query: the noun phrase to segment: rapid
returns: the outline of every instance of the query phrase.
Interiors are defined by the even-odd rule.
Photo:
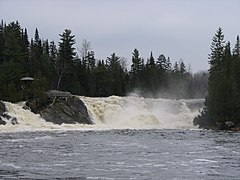
[[[8,121],[6,119],[7,125],[3,126],[0,126],[0,132],[36,131],[57,130],[98,130],[121,129],[197,129],[193,125],[193,119],[199,114],[199,110],[203,107],[203,99],[187,100],[152,99],[135,97],[122,97],[114,96],[98,98],[83,97],[79,95],[79,98],[83,101],[87,108],[94,125],[70,124],[66,124],[58,125],[48,122],[41,118],[39,114],[35,114],[28,110],[23,108],[24,102],[16,104],[5,102],[9,116],[17,118],[18,124],[13,125]]]
[[[7,119],[8,124],[0,126],[0,179],[50,179],[57,180],[66,179],[89,180],[101,179],[114,180],[120,180],[131,179],[136,180],[157,179],[190,180],[194,179],[199,180],[205,179],[214,180],[239,179],[240,171],[240,154],[239,143],[240,133],[204,130],[199,129],[193,125],[193,118],[198,115],[199,111],[203,106],[203,100],[182,100],[150,99],[135,97],[124,97],[110,96],[112,97],[100,98],[78,97],[83,101],[87,108],[94,125],[70,124],[57,125],[46,121],[37,114],[32,113],[30,110],[23,109],[24,102],[13,104],[8,102],[4,102],[7,107],[8,113],[12,118],[16,118],[18,123],[14,125]]]

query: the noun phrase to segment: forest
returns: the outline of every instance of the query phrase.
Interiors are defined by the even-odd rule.
[[[152,52],[149,52],[150,56],[146,59],[142,58],[138,49],[133,49],[131,60],[131,64],[128,68],[126,58],[119,56],[114,52],[104,59],[97,59],[94,52],[91,47],[91,42],[85,39],[82,43],[80,47],[75,47],[76,43],[75,35],[73,35],[70,29],[65,29],[59,36],[59,42],[50,41],[41,37],[37,27],[33,38],[29,39],[27,28],[22,28],[18,21],[7,24],[2,20],[0,26],[0,99],[6,101],[17,102],[25,99],[20,79],[24,77],[30,77],[34,78],[31,89],[32,91],[31,98],[35,98],[39,96],[40,92],[45,92],[51,89],[64,91],[68,91],[76,95],[96,97],[102,97],[114,95],[121,96],[125,96],[134,93],[142,97],[157,98],[170,98],[174,99],[187,98],[204,98],[207,93],[208,72],[204,72],[192,73],[190,68],[186,67],[182,59],[172,62],[170,58],[162,54],[155,58]]]
[[[219,28],[214,36],[212,40],[211,48],[211,52],[209,55],[209,65],[210,63],[208,86],[208,94],[205,99],[205,106],[201,113],[198,117],[194,119],[194,124],[199,126],[200,128],[217,129],[229,129],[229,127],[234,127],[240,130],[240,47],[239,36],[237,36],[236,43],[232,50],[230,41],[225,41],[223,32],[222,28]]]

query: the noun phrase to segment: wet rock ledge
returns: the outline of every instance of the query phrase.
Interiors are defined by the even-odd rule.
[[[31,111],[35,113],[39,113],[43,119],[44,119],[48,122],[51,122],[55,124],[59,124],[60,125],[64,123],[67,124],[74,124],[78,123],[83,124],[93,124],[93,123],[89,115],[86,107],[82,101],[78,98],[78,97],[70,95],[72,96],[64,97],[48,97],[48,100],[43,103],[40,99],[36,100],[29,101],[25,104],[29,107],[30,107]]]
[[[1,101],[0,102],[0,125],[4,125],[7,123],[1,118],[3,118],[5,111],[6,113],[6,108],[4,103]]]

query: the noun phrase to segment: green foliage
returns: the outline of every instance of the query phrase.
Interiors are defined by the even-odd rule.
[[[21,100],[20,80],[23,74],[23,69],[21,65],[19,63],[10,61],[11,62],[4,62],[4,63],[0,65],[0,98],[3,100],[14,102]]]
[[[215,128],[219,129],[224,128],[225,122],[230,121],[234,122],[236,125],[240,124],[240,100],[239,96],[240,88],[240,74],[239,70],[240,66],[239,47],[239,37],[237,37],[237,41],[232,55],[231,50],[230,41],[225,44],[223,32],[221,28],[219,28],[213,39],[211,47],[211,53],[209,57],[210,61],[209,77],[208,86],[208,96],[206,97],[205,104],[206,108],[204,110],[201,115],[194,120],[195,124],[197,124],[201,127],[206,128]]]
[[[80,59],[75,50],[75,37],[69,29],[64,30],[60,37],[58,45],[45,39],[41,38],[37,27],[35,30],[34,38],[29,41],[27,29],[22,29],[18,22],[12,22],[6,26],[2,20],[0,27],[0,98],[5,100],[14,102],[31,98],[34,99],[36,105],[39,99],[46,100],[45,93],[48,89],[57,89],[65,91],[69,91],[74,94],[88,96],[105,96],[116,95],[123,96],[137,89],[141,96],[147,97],[184,98],[195,97],[190,91],[196,85],[194,76],[188,72],[185,65],[182,61],[177,63],[173,68],[169,59],[162,54],[155,60],[152,51],[145,65],[144,60],[140,55],[138,49],[134,49],[132,56],[131,70],[128,71],[125,64],[125,59],[120,57],[113,53],[104,60],[96,59],[94,51],[92,51],[90,42],[86,40],[83,41]],[[25,95],[22,91],[20,79],[27,76],[34,77],[33,85]],[[229,75],[234,79],[239,79],[239,75],[234,75],[229,72]],[[238,89],[240,83],[235,83],[234,87]],[[205,80],[198,78],[199,83]],[[180,88],[184,92],[175,91]],[[207,89],[203,85],[202,90]],[[236,57],[237,55],[237,44],[236,46]],[[202,97],[202,93],[198,96]]]
[[[73,46],[75,43],[74,35],[71,35],[71,30],[67,29],[66,28],[62,34],[60,34],[60,40],[59,44],[58,55],[56,59],[54,69],[55,67],[55,71],[57,74],[57,85],[56,89],[67,90],[69,91],[73,81],[68,77],[72,77],[73,75],[74,64],[75,56],[76,54],[75,49]],[[65,85],[60,87],[61,83]]]
[[[138,89],[143,87],[143,80],[144,68],[144,64],[143,60],[140,56],[138,49],[134,49],[133,53],[132,54],[132,62],[130,74],[130,87],[128,87],[132,90],[134,90],[136,88]]]
[[[36,113],[38,108],[38,110],[44,107],[48,104],[49,104],[49,101],[47,97],[46,93],[48,89],[48,85],[47,80],[45,77],[41,77],[41,75],[39,75],[35,77],[34,76],[34,80],[31,85],[29,97],[28,97],[27,101],[31,103],[31,106],[32,110]]]

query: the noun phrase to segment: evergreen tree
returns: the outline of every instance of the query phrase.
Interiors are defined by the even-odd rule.
[[[26,68],[25,62],[26,52],[27,50],[23,48],[24,43],[23,32],[18,22],[11,22],[11,23],[7,25],[2,28],[4,40],[3,47],[1,54],[1,59],[3,60],[0,64],[0,95],[2,99],[11,101],[15,102],[21,99],[20,82],[20,78],[24,75],[26,71],[25,66]]]
[[[158,90],[159,89],[158,84],[159,81],[158,76],[158,72],[157,67],[155,63],[155,60],[153,56],[153,55],[152,51],[149,58],[147,61],[145,69],[145,85],[146,89],[144,91],[150,94],[150,96],[155,97],[157,96]]]
[[[239,72],[240,66],[240,57],[239,53],[240,49],[239,42],[239,36],[237,36],[237,40],[235,46],[233,50],[233,56],[230,67],[230,76],[232,83],[232,93],[231,102],[233,110],[232,111],[232,116],[233,122],[237,123],[235,124],[240,124],[240,70]]]
[[[239,36],[237,36],[237,39],[235,47],[233,51],[233,55],[236,57],[240,57],[240,45]]]
[[[207,109],[208,116],[211,118],[209,122],[211,126],[216,126],[217,122],[218,120],[219,122],[219,118],[222,118],[222,113],[219,112],[220,109],[223,110],[222,103],[222,96],[221,92],[223,92],[223,87],[221,86],[227,84],[222,81],[226,81],[226,79],[224,75],[222,66],[223,62],[224,50],[225,43],[224,39],[224,35],[221,28],[219,28],[213,38],[211,48],[211,53],[209,57],[210,61],[209,60],[210,65],[209,74],[210,74],[209,78],[208,91],[209,93],[207,98],[206,99],[205,105]]]
[[[210,74],[211,74],[218,71],[218,72],[222,70],[222,60],[224,53],[224,49],[225,45],[224,36],[222,29],[223,28],[219,28],[216,33],[214,37],[213,38],[211,46],[211,54],[209,56],[210,62],[209,60],[210,68]]]
[[[205,108],[200,116],[194,120],[195,124],[199,124],[200,127],[211,128],[222,128],[224,129],[226,121],[231,121],[237,124],[240,122],[240,113],[237,112],[240,110],[239,85],[239,70],[235,67],[240,68],[237,58],[232,58],[237,55],[236,45],[234,51],[234,56],[232,56],[230,42],[224,45],[224,36],[221,28],[219,28],[213,39],[211,49],[212,51],[210,55],[210,67],[209,72],[210,74],[208,84],[208,95],[205,101]]]
[[[20,79],[25,76],[31,76],[43,81],[45,85],[53,89],[57,87],[57,89],[70,91],[75,94],[93,96],[126,95],[126,89],[129,92],[136,89],[140,91],[142,96],[149,97],[170,97],[162,94],[164,92],[171,92],[171,88],[175,89],[176,98],[187,98],[188,87],[195,81],[190,75],[183,62],[176,62],[172,70],[170,59],[161,54],[155,62],[152,51],[147,61],[144,65],[144,59],[140,57],[138,49],[133,49],[131,69],[128,73],[123,58],[118,57],[115,53],[111,54],[106,60],[96,60],[94,51],[92,51],[90,41],[84,40],[82,49],[80,51],[80,57],[76,54],[74,46],[75,42],[75,36],[71,34],[71,30],[65,30],[61,35],[58,48],[53,41],[49,42],[40,37],[39,32],[36,27],[34,37],[29,44],[27,29],[22,29],[18,22],[12,22],[7,25],[2,21],[0,25],[0,99],[15,101],[21,100],[21,92]],[[225,79],[225,83],[221,82],[215,87],[214,82],[210,82],[212,88],[216,88],[210,92],[215,92],[217,88],[224,86],[225,92],[231,93],[232,101],[240,91],[240,75],[238,69],[240,69],[239,56],[239,37],[237,37],[237,42],[233,52],[234,56],[232,58],[230,44],[225,45],[221,39],[216,38],[212,45],[212,50],[210,62],[212,67],[211,72],[211,79]],[[33,82],[35,90],[32,98],[38,98],[42,92],[49,88],[40,88],[38,82]],[[240,101],[236,97],[233,103],[234,107],[240,107]],[[180,90],[187,91],[179,95]],[[233,115],[238,118],[238,112]],[[217,50],[222,48],[221,54]],[[227,94],[221,93],[221,97]],[[237,112],[239,108],[234,108]],[[231,87],[231,92],[228,87]],[[158,94],[159,90],[161,94]]]
[[[162,53],[158,58],[156,63],[159,69],[164,71],[167,72],[168,70],[168,73],[171,69],[171,65],[169,56],[167,59]]]
[[[50,66],[49,70],[51,75],[49,82],[49,86],[51,89],[55,89],[57,86],[57,73],[58,75],[57,68],[57,63],[58,51],[56,46],[54,42],[55,41],[51,41],[49,47],[49,54],[50,62]]]
[[[115,55],[117,54],[113,53],[109,58],[108,56],[106,61],[109,74],[110,79],[109,79],[111,90],[110,89],[111,94],[109,95],[124,95],[125,93],[125,87],[124,83],[125,83],[124,71],[121,66],[121,58]]]
[[[27,30],[25,27],[24,32],[22,29],[22,50],[24,61],[24,68],[26,72],[26,74],[28,74],[29,76],[30,72],[30,68],[29,53],[29,43]]]
[[[147,61],[146,65],[148,69],[149,68],[150,69],[155,67],[155,61],[153,55],[153,54],[151,51],[150,57]]]
[[[96,64],[95,54],[94,51],[88,51],[87,54],[88,55],[84,58],[86,66],[90,71],[90,69],[93,70],[95,68]]]
[[[58,79],[57,88],[58,89],[60,88],[60,84],[62,79],[64,75],[71,72],[71,69],[73,65],[75,56],[76,54],[75,49],[73,46],[75,43],[74,35],[71,35],[71,30],[67,29],[66,28],[62,34],[60,34],[59,51],[59,56],[57,64]],[[68,82],[67,80],[66,83]]]
[[[0,26],[0,64],[3,63],[4,59],[4,55],[3,55],[5,43],[4,30],[4,24],[2,19]]]
[[[112,91],[110,86],[112,85],[110,84],[109,83],[109,73],[107,67],[104,62],[103,60],[99,60],[96,67],[93,72],[93,77],[95,81],[95,85],[94,96],[101,97],[103,97],[111,95],[112,94],[111,90]]]
[[[157,67],[158,71],[158,76],[159,82],[157,83],[159,83],[158,87],[161,94],[164,96],[166,96],[162,94],[166,94],[165,92],[168,87],[168,79],[169,73],[171,69],[171,65],[169,57],[167,60],[166,58],[162,53],[158,58],[156,62]]]
[[[130,74],[131,75],[130,88],[132,91],[135,88],[140,88],[142,87],[143,73],[144,67],[144,63],[142,58],[140,58],[140,55],[138,49],[134,49],[133,53],[132,54],[132,62]]]
[[[11,22],[5,29],[5,39],[3,55],[6,61],[13,61],[17,62],[21,64],[24,64],[24,58],[22,48],[22,31],[20,26],[18,22]]]
[[[143,69],[143,62],[141,58],[140,59],[139,51],[136,49],[135,48],[132,54],[132,58],[131,73],[133,75],[138,75]]]
[[[19,63],[11,61],[9,62],[4,62],[4,63],[0,65],[0,99],[8,101],[16,102],[21,100],[21,96],[20,81],[24,74],[22,66]]]
[[[43,70],[43,66],[44,66],[42,61],[43,49],[43,45],[41,40],[40,39],[39,33],[37,28],[36,27],[35,32],[34,39],[31,39],[30,48],[30,60],[31,70],[30,74],[32,77],[37,74],[43,74],[44,68]]]

